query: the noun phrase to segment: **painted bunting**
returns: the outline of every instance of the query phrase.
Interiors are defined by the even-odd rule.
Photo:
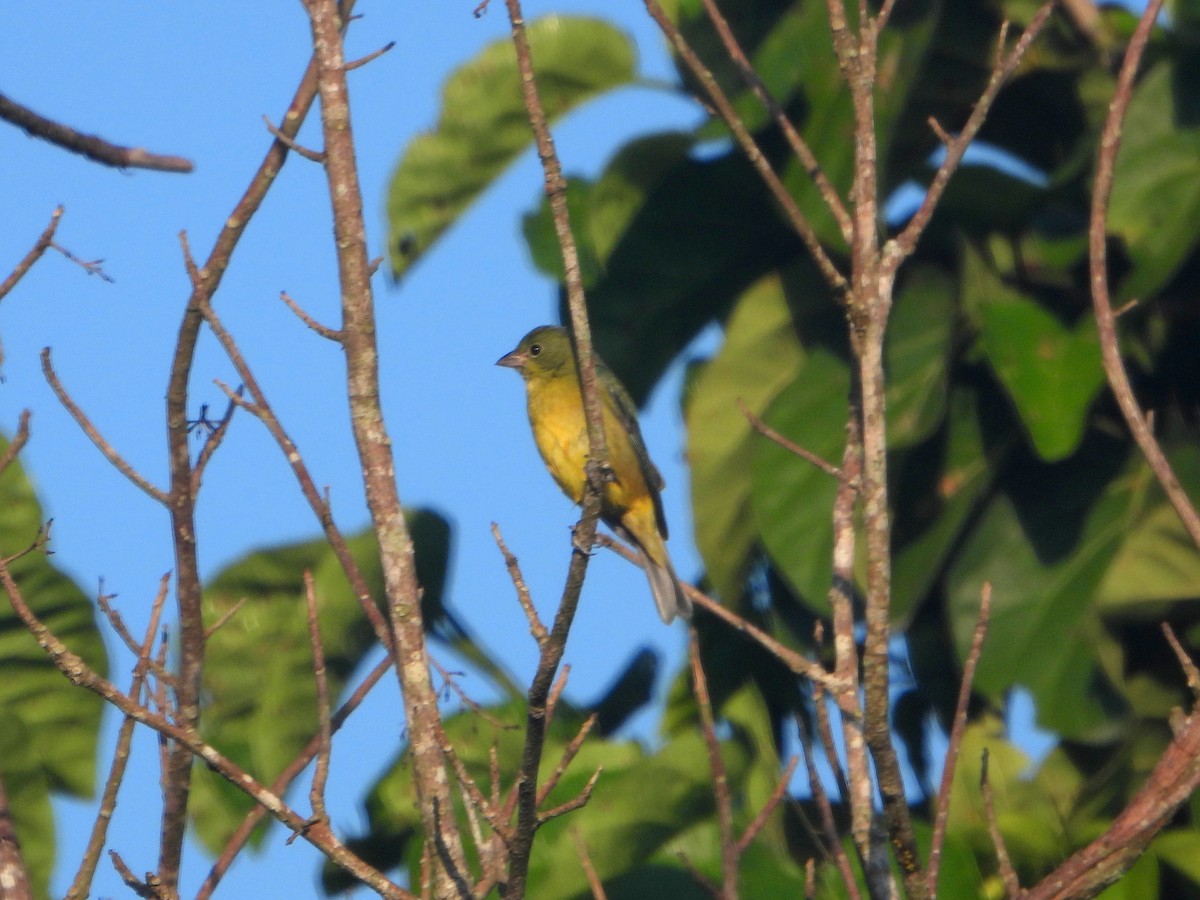
[[[680,587],[665,546],[668,532],[660,496],[664,481],[649,457],[642,438],[633,401],[612,372],[596,357],[597,383],[601,396],[605,437],[614,480],[605,484],[601,504],[601,518],[611,529],[638,549],[662,621],[670,623],[677,615],[690,620],[693,606]],[[586,480],[585,468],[590,448],[581,389],[572,340],[564,327],[542,326],[528,333],[513,350],[495,363],[518,370],[526,385],[528,414],[536,444],[549,471],[566,495],[577,504],[582,502]]]

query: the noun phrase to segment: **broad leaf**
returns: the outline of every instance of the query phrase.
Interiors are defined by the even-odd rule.
[[[84,798],[93,792],[98,734],[103,703],[99,697],[70,683],[40,647],[15,612],[7,596],[0,591],[0,775],[36,894],[45,897],[54,859],[54,830],[50,799],[53,790]],[[9,570],[26,604],[47,628],[98,673],[107,675],[107,657],[91,602],[71,580],[50,563],[48,555],[38,549],[10,562]],[[0,556],[13,556],[33,543],[44,523],[43,512],[17,459],[0,474]],[[8,447],[8,442],[0,437],[0,456]]]
[[[809,608],[823,614],[828,611],[828,594],[832,572],[832,508],[838,485],[836,478],[765,437],[755,442],[752,478],[751,506],[764,546],[780,572]],[[845,442],[849,372],[846,362],[819,348],[810,354],[799,375],[772,402],[763,419],[786,438],[838,466]]]
[[[388,214],[389,228],[388,245],[393,275],[399,278],[430,246],[533,139],[521,93],[521,83],[512,41],[507,39],[494,42],[450,77],[443,90],[442,109],[435,129],[414,139],[405,151],[389,187]],[[530,23],[527,30],[542,105],[548,119],[554,120],[602,92],[630,83],[635,75],[635,52],[627,36],[608,23],[595,19],[549,16]]]
[[[1008,287],[973,253],[968,253],[964,284],[964,302],[975,311],[979,321],[981,345],[996,374],[1010,396],[1039,455],[1049,461],[1061,460],[1075,451],[1083,435],[1089,409],[1104,380],[1094,319],[1086,318],[1071,330],[1043,307]]]
[[[378,642],[330,546],[322,539],[253,553],[220,573],[204,590],[204,615],[210,625],[243,599],[245,604],[214,633],[208,644],[204,686],[206,699],[203,718],[205,739],[267,784],[305,747],[317,728],[316,694],[303,579],[305,569],[313,573],[331,702],[335,701],[354,669]],[[210,849],[219,850],[253,803],[250,799],[200,764],[196,767],[191,809],[198,837]],[[440,607],[449,549],[449,528],[437,514],[419,509],[407,515],[415,543],[419,576],[426,591],[423,605]],[[385,595],[375,535],[369,530],[348,538],[349,548],[377,601]]]
[[[1195,120],[1181,121],[1179,106],[1185,101],[1177,96],[1178,68],[1160,64],[1148,73],[1136,89],[1125,121],[1121,147],[1116,163],[1108,221],[1109,230],[1122,238],[1134,265],[1132,272],[1119,284],[1122,298],[1142,298],[1162,287],[1200,240],[1200,128]],[[1181,89],[1194,91],[1194,86]]]
[[[1007,490],[996,497],[983,513],[948,572],[947,590],[954,636],[961,655],[965,655],[977,618],[981,585],[989,581],[994,587],[987,647],[976,674],[976,689],[997,698],[1015,683],[1026,685],[1035,695],[1040,723],[1065,735],[1097,737],[1108,728],[1115,701],[1097,666],[1092,631],[1098,626],[1090,603],[1137,511],[1143,495],[1137,464],[1122,472],[1113,469],[1121,460],[1121,448],[1110,440],[1096,437],[1083,447],[1073,465],[1041,466],[1016,458],[1006,471]]]
[[[792,319],[777,277],[770,277],[753,286],[738,302],[726,325],[725,342],[717,356],[703,368],[687,404],[687,454],[690,465],[695,540],[717,595],[731,600],[738,597],[752,551],[759,538],[751,507],[751,484],[755,445],[765,439],[752,429],[738,402],[760,417],[773,399],[798,374],[805,356],[793,329]]]
[[[931,267],[919,267],[910,272],[897,295],[886,338],[885,359],[887,382],[888,445],[893,450],[912,445],[925,439],[938,427],[945,411],[950,343],[955,323],[954,285],[947,275]]]

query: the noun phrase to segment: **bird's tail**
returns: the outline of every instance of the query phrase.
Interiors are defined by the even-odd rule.
[[[686,621],[690,621],[693,609],[691,600],[685,594],[674,571],[669,558],[663,553],[663,563],[654,562],[643,549],[642,554],[642,563],[648,577],[652,594],[661,618],[665,623],[670,624],[677,615]]]

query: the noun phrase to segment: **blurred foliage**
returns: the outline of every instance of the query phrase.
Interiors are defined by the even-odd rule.
[[[1169,734],[1166,717],[1188,694],[1157,624],[1169,620],[1193,650],[1200,649],[1200,559],[1133,446],[1103,378],[1087,279],[1086,228],[1098,136],[1133,17],[1110,6],[1089,38],[1060,10],[1000,97],[980,137],[986,148],[959,171],[913,260],[901,271],[886,352],[894,539],[894,623],[907,650],[894,724],[925,797],[913,795],[918,815],[928,815],[932,729],[946,726],[985,579],[994,585],[993,613],[956,789],[942,889],[947,896],[989,896],[1001,888],[978,797],[979,757],[988,748],[1002,831],[1026,885],[1100,831],[1136,788]],[[722,123],[710,117],[691,133],[649,134],[627,143],[596,178],[572,177],[568,195],[598,349],[640,402],[701,331],[718,326],[725,340],[711,360],[693,360],[684,403],[696,538],[711,591],[792,646],[812,652],[812,627],[828,613],[833,480],[751,430],[741,405],[793,440],[834,462],[841,458],[850,374],[843,314]],[[1130,111],[1110,214],[1111,275],[1116,296],[1139,302],[1121,317],[1122,344],[1137,391],[1192,497],[1200,498],[1200,454],[1194,449],[1200,402],[1200,27],[1200,5],[1180,1],[1152,41]],[[953,133],[984,86],[1002,18],[1025,23],[1038,4],[1021,0],[899,2],[879,48],[884,82],[877,94],[880,189],[893,197],[886,227],[901,228],[939,159],[929,116]],[[825,3],[754,0],[724,7],[731,25],[766,85],[793,119],[843,196],[851,179],[852,109],[831,50]],[[628,830],[621,853],[588,844],[611,895],[693,891],[675,850],[708,873],[716,822],[701,807],[677,821],[670,855],[642,837],[645,823],[622,807],[624,785],[675,761],[693,720],[682,675],[664,714],[664,745],[652,754],[596,744],[590,752],[614,759],[578,826]],[[699,617],[705,660],[729,732],[770,736],[748,759],[729,751],[736,779],[746,779],[794,745],[792,716],[812,713],[807,688],[742,639]],[[665,6],[723,86],[835,258],[847,266],[844,243],[815,189],[725,54],[698,0],[674,0]],[[1200,896],[1197,837],[1187,812],[1107,897]],[[742,863],[744,896],[772,896],[817,849],[799,824],[805,799],[777,811],[782,841],[763,839]],[[1032,694],[1039,724],[1057,743],[1041,764],[1031,763],[1004,731],[1008,702],[1016,687]],[[533,262],[552,278],[561,279],[561,263],[547,203],[541,199],[524,220]],[[539,898],[582,896],[574,862],[563,858],[575,882],[535,882]],[[535,864],[556,867],[558,848],[546,842]],[[845,889],[825,870],[821,890],[837,896]],[[695,93],[694,78],[679,65],[681,91]],[[393,240],[405,223],[393,216]]]
[[[1200,559],[1131,441],[1102,376],[1087,278],[1086,229],[1098,137],[1133,17],[1121,7],[1103,8],[1097,33],[1085,36],[1061,9],[998,98],[976,154],[961,168],[898,283],[886,350],[897,655],[893,727],[909,767],[919,837],[927,843],[938,733],[947,728],[984,581],[994,586],[992,619],[956,777],[940,886],[944,897],[998,896],[1002,891],[978,791],[985,750],[1001,831],[1024,885],[1101,833],[1134,793],[1170,738],[1169,714],[1190,696],[1158,624],[1167,620],[1193,654],[1200,651]],[[568,194],[597,347],[640,402],[675,361],[691,364],[684,406],[696,537],[706,589],[788,645],[820,657],[814,631],[828,616],[833,479],[752,430],[742,409],[834,463],[841,457],[851,373],[843,312],[722,123],[709,116],[692,131],[642,135],[622,147],[597,177],[572,177]],[[1120,340],[1137,391],[1189,495],[1200,495],[1200,0],[1178,0],[1150,43],[1118,157],[1109,228],[1111,280],[1124,302]],[[534,898],[589,896],[579,857],[583,845],[612,898],[707,897],[694,875],[720,878],[721,852],[710,768],[686,671],[675,675],[653,747],[621,738],[620,726],[652,697],[659,661],[641,650],[590,705],[560,702],[548,732],[542,774],[552,770],[591,711],[599,723],[544,806],[566,802],[601,772],[591,803],[541,829],[529,873]],[[377,650],[373,633],[331,549],[318,540],[255,552],[218,575],[204,589],[206,623],[245,603],[212,637],[206,671],[204,737],[268,784],[317,728],[302,572],[314,575],[331,692],[338,698]],[[900,229],[939,160],[930,118],[955,132],[984,86],[1002,20],[1028,22],[1034,0],[899,0],[880,43],[877,184],[890,202],[882,229]],[[404,149],[388,195],[389,256],[399,279],[531,142],[510,42],[491,44],[447,81],[438,125]],[[0,772],[40,895],[52,866],[50,791],[91,792],[100,702],[66,684],[7,606],[0,608]],[[701,613],[696,622],[739,834],[759,815],[814,712],[811,690],[757,644]],[[843,196],[851,181],[853,114],[829,41],[826,4],[809,0],[745,0],[725,10],[743,48]],[[480,790],[506,797],[523,748],[524,691],[451,612],[445,595],[451,528],[436,512],[409,510],[429,635],[493,680],[501,700],[448,714],[445,733]],[[550,17],[529,24],[541,98],[551,119],[637,79],[635,50],[626,35],[599,19]],[[798,780],[740,860],[742,897],[800,896],[808,861],[816,861],[819,896],[846,895],[819,837],[819,814]],[[663,3],[728,94],[836,261],[848,268],[844,241],[803,169],[729,61],[698,0]],[[368,793],[363,830],[346,842],[364,857],[419,884],[421,840],[405,747]],[[1106,898],[1200,897],[1200,806],[1193,800]],[[90,602],[38,552],[11,565],[34,612],[98,671],[107,664]],[[199,839],[219,849],[248,810],[247,799],[198,765],[191,810]],[[0,553],[12,554],[33,542],[43,515],[18,465],[0,476]],[[547,203],[539,197],[522,221],[533,263],[557,281],[562,265]],[[1035,761],[1007,727],[1016,689],[1031,695],[1050,749]],[[373,597],[384,595],[372,533],[348,539]],[[724,341],[709,360],[690,357],[694,338],[719,329]],[[328,892],[349,887],[340,871],[322,873]],[[694,77],[678,65],[678,91],[695,94]]]
[[[96,786],[95,763],[102,699],[69,683],[20,620],[5,594],[0,590],[0,738],[0,775],[36,897],[47,897],[54,860],[54,829],[51,801],[53,792],[81,798],[91,796]],[[46,627],[101,675],[107,674],[107,656],[90,599],[69,578],[50,563],[46,550],[38,547],[9,563],[9,570],[26,604]],[[13,557],[33,546],[45,524],[44,514],[18,461],[14,460],[0,475],[0,557]],[[8,441],[0,437],[0,457],[9,448]]]
[[[1091,37],[1059,11],[1000,98],[980,137],[987,147],[960,170],[911,262],[900,273],[886,352],[894,532],[894,622],[899,638],[894,731],[907,753],[920,835],[928,840],[936,729],[947,727],[984,580],[994,584],[993,616],[956,779],[941,887],[945,896],[993,896],[1001,889],[979,794],[980,759],[987,750],[1000,827],[1023,883],[1031,884],[1072,850],[1097,836],[1133,793],[1169,738],[1169,711],[1189,698],[1157,623],[1168,620],[1192,650],[1200,649],[1200,561],[1129,438],[1102,376],[1087,279],[1086,230],[1093,159],[1131,14],[1108,7]],[[722,123],[709,118],[692,131],[642,135],[621,148],[596,178],[571,178],[569,196],[597,347],[640,402],[675,360],[692,362],[684,405],[697,544],[705,564],[704,582],[721,600],[789,645],[820,656],[813,629],[828,614],[833,479],[753,432],[740,407],[826,459],[841,458],[851,372],[843,312]],[[1114,291],[1139,302],[1121,317],[1123,347],[1137,390],[1192,497],[1199,497],[1200,331],[1200,6],[1180,1],[1171,26],[1156,31],[1135,93],[1113,195],[1110,236]],[[561,702],[549,730],[542,773],[550,772],[591,709],[601,721],[544,806],[570,800],[601,770],[591,803],[541,830],[529,874],[533,897],[587,897],[579,847],[584,845],[610,897],[706,896],[693,875],[720,876],[720,846],[709,766],[686,671],[674,677],[656,746],[621,739],[619,725],[650,698],[658,660],[640,652],[589,707]],[[256,553],[222,573],[205,591],[206,615],[214,618],[243,596],[248,603],[214,636],[208,670],[206,736],[266,781],[296,753],[316,726],[300,572],[315,576],[332,687],[340,692],[374,640],[331,552],[318,542]],[[901,0],[880,45],[878,185],[891,202],[884,228],[899,229],[939,159],[930,116],[953,133],[983,88],[1003,18],[1021,26],[1037,6],[1027,0]],[[392,271],[400,277],[530,142],[510,43],[490,45],[449,78],[438,125],[402,153],[388,198]],[[701,614],[696,622],[740,833],[763,807],[796,743],[796,722],[812,727],[811,691],[761,648]],[[829,42],[826,4],[803,0],[747,0],[726,10],[743,47],[843,195],[851,181],[853,114]],[[504,699],[447,717],[447,735],[481,791],[507,796],[522,752],[524,697],[496,660],[460,626],[443,602],[450,529],[434,513],[411,514],[431,631],[494,678]],[[550,17],[529,26],[539,87],[551,119],[638,77],[629,38],[600,20]],[[666,7],[724,87],[836,260],[846,268],[846,247],[819,195],[722,50],[698,0],[673,0]],[[800,791],[774,810],[740,865],[743,897],[799,896],[807,860],[817,860],[821,895],[845,895],[815,836],[813,802]],[[348,844],[374,863],[419,878],[421,840],[405,748],[368,795],[364,828]],[[1108,897],[1200,897],[1196,809],[1185,809]],[[194,811],[200,837],[216,848],[245,812],[245,800],[200,769]],[[1007,731],[1008,704],[1015,688],[1029,693],[1053,749],[1033,761]],[[532,261],[553,280],[563,272],[544,197],[523,218]],[[374,593],[383,594],[373,539],[365,533],[351,543]],[[689,359],[688,346],[710,328],[725,336],[711,360]],[[323,874],[329,892],[350,886],[332,868]],[[679,68],[679,90],[693,93],[693,76]]]

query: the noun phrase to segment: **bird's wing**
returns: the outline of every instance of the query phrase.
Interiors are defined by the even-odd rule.
[[[595,358],[598,382],[603,388],[606,401],[627,434],[640,468],[653,500],[658,529],[664,539],[669,536],[660,494],[665,485],[663,478],[650,458],[640,431],[636,405],[628,393],[612,371],[598,357]]]

